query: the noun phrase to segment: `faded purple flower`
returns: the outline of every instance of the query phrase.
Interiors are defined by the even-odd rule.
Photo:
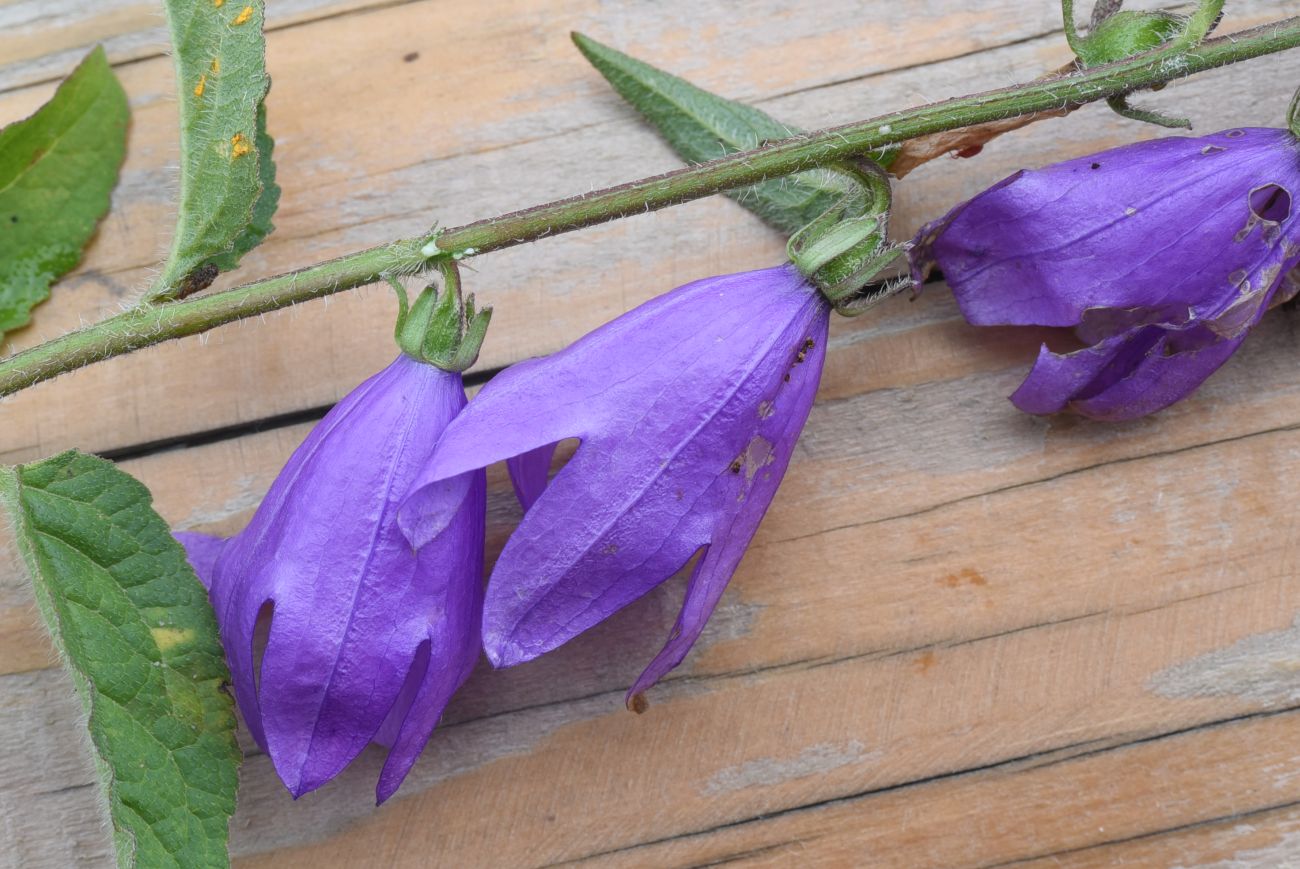
[[[429,738],[449,699],[473,669],[480,645],[485,489],[485,473],[474,470],[455,482],[455,504],[436,504],[445,520],[440,530],[413,546],[397,526],[397,506],[431,456],[439,434],[466,404],[461,376],[403,354],[348,395],[319,424],[288,461],[246,529],[225,543],[203,535],[177,534],[210,593],[230,667],[237,702],[255,739],[269,754],[278,774],[295,797],[317,788],[341,771],[372,739],[391,746],[376,789],[380,803],[395,792]],[[260,665],[255,660],[255,630],[260,617],[269,610],[271,627]]]
[[[1300,227],[1292,197],[1300,194],[1300,142],[1287,130],[1250,127],[1197,138],[1168,138],[1141,143],[1013,175],[921,230],[912,252],[914,278],[937,263],[971,324],[1069,326],[1091,347],[1060,355],[1043,347],[1031,373],[1010,399],[1023,411],[1045,415],[1068,408],[1093,418],[1121,421],[1157,411],[1188,395],[1227,360],[1272,303],[1295,291],[1286,276],[1300,261]]]
[[[430,501],[449,498],[447,480],[505,459],[526,512],[494,566],[485,603],[484,646],[494,665],[507,666],[533,659],[588,629],[659,585],[699,552],[679,618],[666,645],[631,688],[629,702],[682,661],[707,621],[776,491],[813,402],[823,364],[830,306],[791,266],[696,281],[645,304],[551,356],[519,363],[493,379],[448,427],[411,497],[401,506],[399,521],[418,545],[435,527],[439,510]],[[548,484],[547,472],[556,443],[569,437],[581,440],[574,456]]]

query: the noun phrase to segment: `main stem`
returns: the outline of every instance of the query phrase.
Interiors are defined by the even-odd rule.
[[[419,238],[403,240],[218,293],[160,305],[143,305],[19,353],[0,363],[0,397],[97,361],[304,301],[377,281],[386,275],[416,274],[441,258],[471,256],[634,214],[638,214],[861,155],[920,136],[1082,104],[1160,84],[1220,66],[1300,46],[1300,17],[1294,17],[1208,41],[1186,52],[1172,53],[1163,49],[1085,71],[950,100],[795,137],[674,172],[484,220]]]

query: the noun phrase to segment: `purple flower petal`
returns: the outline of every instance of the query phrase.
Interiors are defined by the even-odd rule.
[[[772,439],[752,442],[757,447],[770,442],[772,451],[766,456],[755,454],[742,470],[746,473],[759,466],[739,508],[723,520],[727,525],[715,528],[712,543],[705,549],[690,578],[682,608],[668,642],[628,691],[629,704],[682,661],[700,635],[741,559],[781,481],[814,399],[826,351],[825,330],[802,362],[810,375],[792,379],[782,399],[795,412],[778,414],[774,411],[765,421],[761,436]],[[728,482],[724,475],[715,485],[723,485]]]
[[[1300,224],[1292,198],[1300,195],[1300,143],[1285,129],[1235,129],[1200,138],[1173,138],[1141,143],[1011,176],[922,230],[911,252],[914,276],[938,264],[968,321],[978,325],[1072,326],[1094,347],[1061,356],[1044,350],[1030,376],[1013,398],[1018,407],[1040,414],[1068,407],[1098,419],[1127,419],[1156,411],[1189,394],[1227,359],[1266,310],[1285,277],[1300,261]]]
[[[444,480],[500,460],[529,455],[520,500],[536,499],[505,547],[492,574],[485,607],[484,644],[492,663],[503,667],[529,660],[571,639],[661,583],[707,545],[682,616],[682,635],[670,642],[642,688],[681,659],[716,602],[775,491],[812,402],[823,361],[829,307],[792,269],[784,267],[700,281],[677,289],[607,324],[558,354],[514,366],[492,380],[445,432],[432,459],[401,512],[428,513],[427,492]],[[573,457],[538,496],[540,457],[559,441],[572,436],[582,441]]]
[[[480,471],[459,480],[461,497],[439,533],[422,546],[413,548],[396,525],[397,505],[431,455],[437,436],[466,403],[460,377],[402,356],[357,388],[327,415],[289,460],[247,528],[227,543],[215,567],[211,594],[232,671],[236,698],[255,737],[265,746],[281,778],[296,797],[331,779],[373,739],[400,699],[405,710],[377,792],[381,800],[392,794],[428,738],[449,696],[470,672],[477,657],[481,583],[485,478]],[[253,635],[260,611],[273,607],[269,637],[259,671],[254,665]]]
[[[196,532],[180,531],[172,534],[184,547],[189,564],[194,570],[204,588],[210,590],[215,563],[226,543],[226,539]]]
[[[557,444],[549,444],[507,459],[507,466],[514,490],[524,510],[527,511],[539,497],[547,485],[550,465]]]

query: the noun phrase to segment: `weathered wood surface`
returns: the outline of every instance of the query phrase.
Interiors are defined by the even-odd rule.
[[[598,865],[1146,866],[1300,865],[1300,607],[1294,480],[1300,473],[1300,381],[1295,376],[1297,314],[1276,312],[1193,400],[1145,421],[1120,426],[1020,416],[1006,403],[1042,335],[966,327],[941,286],[835,328],[821,393],[783,488],[703,641],[636,717],[622,710],[621,693],[667,635],[681,591],[680,578],[548,658],[507,672],[480,671],[461,694],[399,797],[378,811],[369,802],[382,754],[373,751],[322,792],[291,802],[261,756],[247,761],[231,845],[240,866],[513,866],[584,860]],[[828,2],[797,15],[789,4],[531,2],[271,3],[272,122],[285,192],[277,235],[249,259],[248,276],[282,270],[356,247],[670,167],[673,159],[572,51],[566,32],[579,28],[809,128],[1033,75],[1065,60],[1052,3]],[[152,486],[160,512],[179,527],[236,531],[308,428],[303,422],[214,438],[203,433],[330,404],[390,357],[391,298],[371,289],[137,354],[41,386],[0,405],[0,458],[19,461],[69,446],[133,452],[123,466]],[[84,264],[12,343],[23,347],[130,299],[167,239],[174,139],[169,68],[149,8],[13,3],[0,7],[0,23],[39,11],[24,41],[0,34],[0,122],[32,110],[87,41],[107,39],[134,103],[131,152],[115,209]],[[695,277],[776,261],[781,242],[721,198],[485,258],[468,277],[474,290],[499,306],[483,364],[489,368],[556,347],[651,295]],[[25,581],[7,561],[0,570],[0,865],[107,866],[109,859],[71,691],[37,626]],[[1012,169],[1154,133],[1095,108],[1000,139],[975,160],[927,165],[900,185],[898,223],[902,232]],[[1177,83],[1145,101],[1192,115],[1201,129],[1278,122],[1300,70],[1300,53]],[[518,515],[502,478],[494,474],[488,545],[495,553]],[[1233,0],[1228,29],[1300,9]],[[203,444],[176,449],[140,448],[164,438]]]

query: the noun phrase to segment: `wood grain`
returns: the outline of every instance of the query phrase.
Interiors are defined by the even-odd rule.
[[[1006,401],[1047,332],[967,327],[941,284],[835,327],[821,392],[782,489],[701,643],[637,717],[622,710],[622,692],[669,633],[682,592],[681,576],[552,655],[510,671],[480,669],[457,698],[401,794],[379,810],[370,801],[383,753],[373,749],[324,790],[292,802],[251,744],[231,839],[237,866],[534,866],[573,862],[604,866],[1284,866],[1300,862],[1300,534],[1292,482],[1300,473],[1300,381],[1293,375],[1300,314],[1276,311],[1195,397],[1153,418],[1124,425],[1020,416]],[[802,16],[779,4],[666,4],[445,0],[359,7],[322,4],[271,34],[272,110],[287,197],[277,237],[253,258],[252,274],[275,271],[441,220],[456,221],[670,166],[673,159],[575,58],[565,33],[574,26],[809,127],[1039,73],[1063,59],[1052,4],[922,2],[834,4]],[[261,432],[202,433],[329,404],[389,358],[390,300],[366,291],[229,329],[87,370],[0,404],[0,454],[13,461],[72,445],[108,450],[197,435],[203,444],[141,449],[122,466],[148,484],[173,525],[229,534],[241,527],[311,422],[266,422]],[[483,259],[470,282],[499,305],[485,366],[552,349],[647,297],[697,276],[771,261],[780,242],[721,198]],[[74,700],[38,626],[25,578],[0,559],[0,866],[111,865]],[[82,268],[15,343],[27,344],[129,297],[165,236],[170,111],[166,60],[144,57],[119,67],[138,111],[118,211]],[[904,230],[1015,168],[1153,133],[1092,108],[997,140],[977,160],[929,164],[899,187]],[[1193,115],[1205,129],[1276,122],[1300,73],[1300,55],[1206,75],[1143,100]],[[498,551],[519,513],[497,469],[489,497],[489,557]],[[23,114],[49,91],[44,84],[0,93],[0,118]],[[58,11],[54,33],[111,31],[81,6]],[[1278,14],[1275,3],[1232,3],[1239,24]],[[28,76],[70,40],[52,37],[47,50],[19,64]],[[342,129],[339,106],[357,110],[359,122]],[[445,25],[456,39],[415,38]],[[475,111],[468,90],[491,96]]]

